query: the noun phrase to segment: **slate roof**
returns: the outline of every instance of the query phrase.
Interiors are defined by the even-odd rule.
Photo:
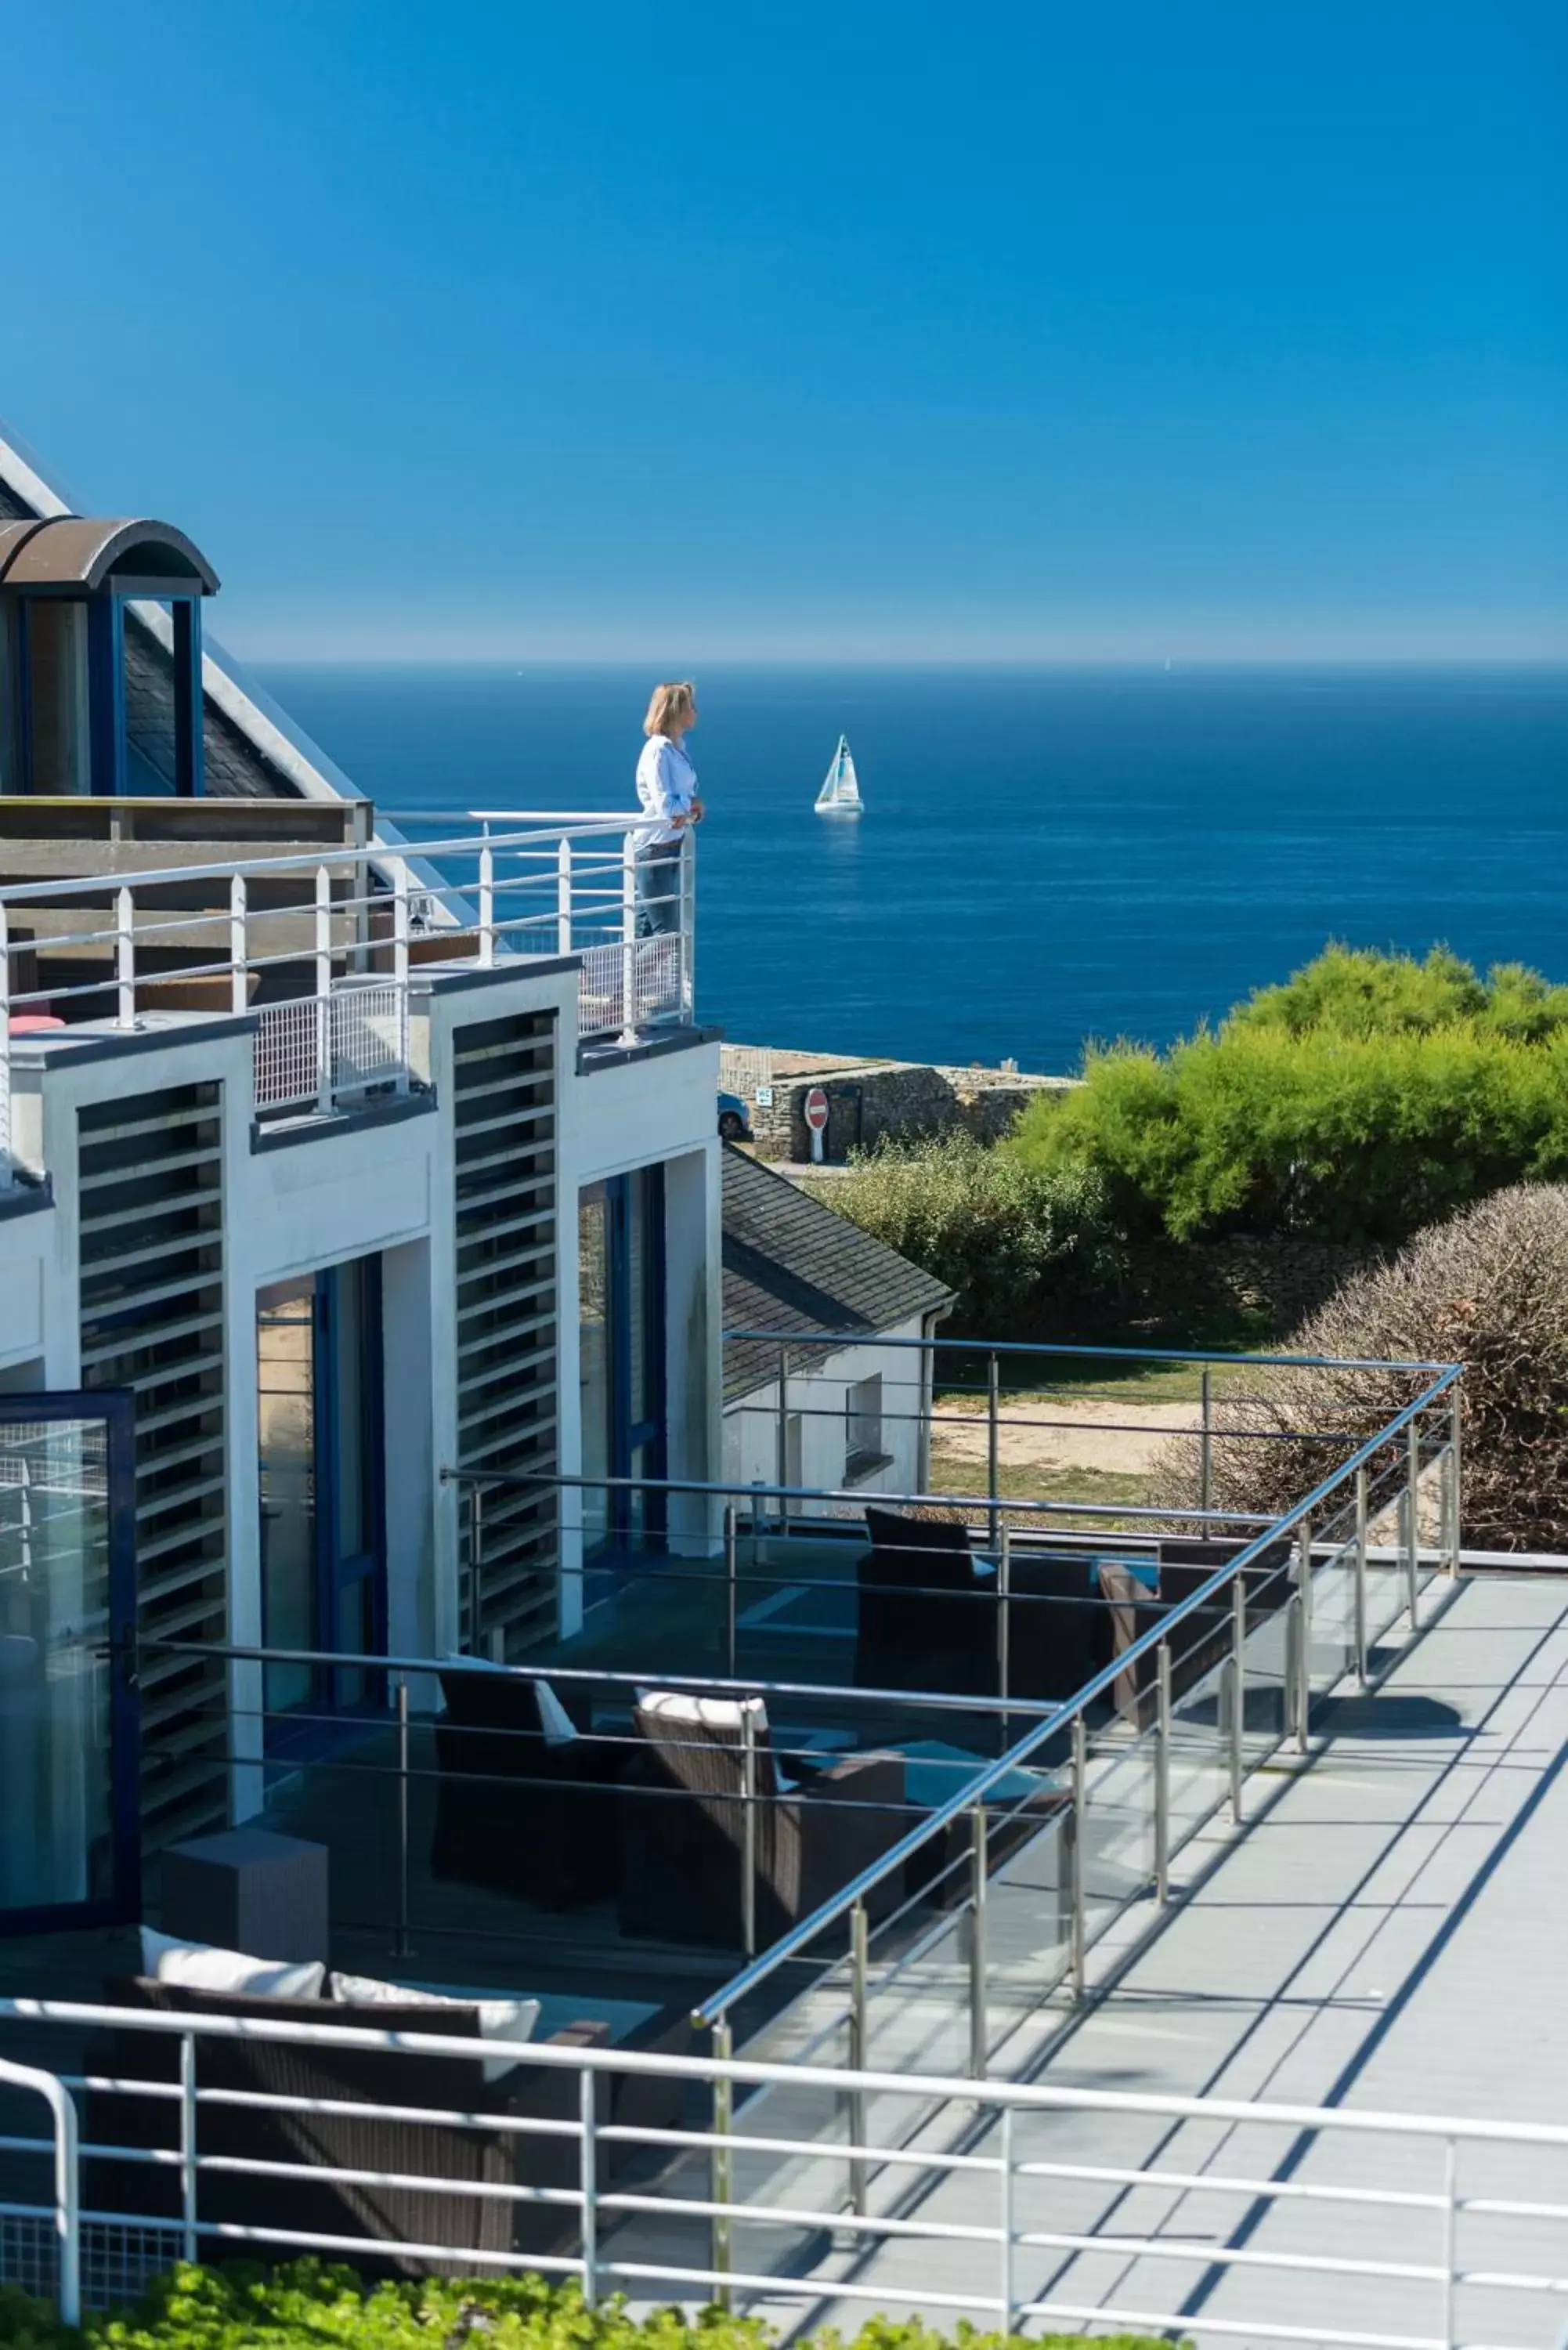
[[[954,1295],[946,1285],[761,1163],[727,1143],[722,1150],[722,1289],[725,1328],[843,1335],[847,1344],[950,1305]],[[773,1344],[743,1340],[725,1342],[724,1400],[732,1401],[777,1376],[778,1352]],[[820,1364],[826,1350],[814,1347],[792,1354],[791,1362]]]

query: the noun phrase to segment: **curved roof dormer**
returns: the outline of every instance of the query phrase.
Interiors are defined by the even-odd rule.
[[[218,591],[218,576],[192,540],[174,526],[151,519],[60,517],[0,524],[0,588],[27,594],[109,592],[133,597],[207,596]]]

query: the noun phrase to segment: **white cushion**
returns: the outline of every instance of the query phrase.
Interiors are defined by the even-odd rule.
[[[142,1974],[147,1978],[184,1987],[268,1998],[313,1999],[321,1997],[326,1970],[322,1962],[287,1962],[264,1960],[219,1947],[184,1942],[142,1925],[140,1931]]]
[[[559,1748],[574,1742],[579,1734],[552,1686],[545,1679],[535,1683],[535,1699],[545,1745],[550,1748]]]
[[[707,1699],[690,1692],[649,1691],[638,1693],[640,1710],[657,1719],[679,1726],[695,1726],[740,1732],[745,1714],[751,1714],[754,1732],[759,1740],[769,1729],[765,1702],[761,1697],[743,1700]],[[780,1795],[795,1792],[797,1783],[783,1773],[774,1758],[774,1780]]]
[[[750,1713],[755,1732],[764,1732],[768,1726],[765,1701],[759,1697],[742,1700],[704,1698],[694,1693],[650,1690],[639,1698],[641,1710],[654,1718],[676,1725],[699,1726],[714,1730],[740,1731],[744,1716]]]
[[[330,1979],[330,1997],[342,2003],[366,2007],[380,2004],[476,2009],[483,2036],[524,2043],[531,2040],[540,2015],[540,2002],[532,2000],[493,1999],[446,1994],[334,1971]],[[488,2085],[500,2081],[517,2065],[519,2058],[487,2054],[483,2059],[483,2078]]]

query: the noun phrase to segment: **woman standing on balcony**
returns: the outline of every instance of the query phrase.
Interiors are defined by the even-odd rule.
[[[694,684],[689,681],[661,683],[654,690],[644,722],[645,745],[638,763],[636,783],[639,804],[652,822],[640,832],[637,859],[638,936],[646,937],[680,931],[682,837],[688,827],[702,821],[703,805],[697,794],[695,772],[682,742],[697,721]]]

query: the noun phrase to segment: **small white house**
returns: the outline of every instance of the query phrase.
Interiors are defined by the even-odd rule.
[[[763,1485],[891,1492],[924,1491],[929,1478],[932,1350],[886,1342],[926,1339],[950,1310],[954,1295],[943,1284],[766,1167],[726,1144],[722,1181],[724,1350],[723,1476],[739,1486]],[[753,1334],[796,1333],[797,1344]]]

